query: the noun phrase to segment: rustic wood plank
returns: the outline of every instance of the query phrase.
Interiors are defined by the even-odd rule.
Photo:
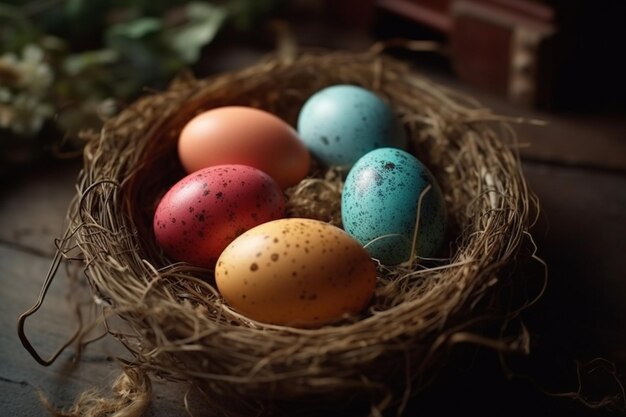
[[[514,120],[526,121],[512,124],[517,134],[520,146],[519,151],[523,158],[539,162],[545,162],[574,167],[614,170],[626,172],[626,118],[622,112],[608,113],[558,113],[534,109],[514,104],[497,95],[466,84],[427,65],[421,64],[417,55],[413,62],[416,71],[425,76],[433,82],[459,92],[479,102],[481,106],[492,110],[495,114],[509,117]],[[536,120],[539,124],[530,123]]]
[[[36,252],[51,254],[54,249],[54,239],[62,234],[63,225],[67,208],[71,199],[75,193],[75,183],[80,167],[80,159],[70,161],[54,161],[35,166],[25,167],[17,171],[11,176],[3,178],[0,182],[0,214],[0,242]]]
[[[109,337],[88,346],[78,362],[74,362],[75,350],[69,347],[52,366],[46,367],[38,365],[22,347],[16,333],[16,318],[33,303],[51,260],[0,245],[0,286],[3,301],[0,305],[0,345],[2,349],[0,365],[0,407],[4,416],[29,416],[44,415],[44,410],[37,396],[37,390],[41,390],[58,407],[69,407],[81,392],[94,388],[102,390],[106,395],[112,381],[119,375],[121,368],[114,358],[130,359],[129,355],[117,341]],[[55,279],[42,309],[27,321],[27,335],[42,356],[47,356],[65,341],[75,327],[75,318],[67,298],[70,282],[62,271]],[[155,400],[147,416],[154,417],[177,415],[182,412],[182,398],[186,387],[153,380]]]
[[[54,239],[62,235],[66,210],[75,191],[74,184],[81,165],[78,161],[54,162],[37,167],[32,167],[0,184],[3,197],[0,202],[0,323],[0,415],[29,416],[44,415],[44,410],[37,396],[37,389],[46,394],[54,404],[60,407],[69,407],[81,392],[92,388],[101,389],[106,394],[110,384],[118,375],[121,368],[113,359],[117,357],[129,358],[127,353],[117,341],[107,338],[88,347],[78,363],[74,363],[74,348],[68,348],[51,367],[43,367],[37,364],[21,345],[16,332],[16,317],[34,303],[52,259]],[[41,355],[47,357],[70,336],[76,325],[71,303],[67,299],[70,282],[62,267],[51,287],[42,309],[27,321],[26,331],[31,341]],[[153,381],[155,402],[148,415],[157,417],[180,414],[184,392],[181,387]]]
[[[626,333],[619,329],[626,329],[626,279],[626,238],[626,175],[607,172],[569,168],[526,162],[525,174],[531,187],[539,197],[543,212],[541,222],[535,233],[540,249],[540,254],[550,265],[550,284],[547,292],[537,309],[537,331],[550,335],[551,350],[566,352],[571,357],[590,357],[607,355],[608,360],[621,361],[626,368]]]

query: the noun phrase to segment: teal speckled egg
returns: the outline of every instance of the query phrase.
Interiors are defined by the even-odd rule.
[[[422,200],[418,233],[416,243],[416,255],[423,258],[434,256],[444,241],[446,218],[445,202],[440,187],[427,167],[412,155],[400,149],[388,148],[380,148],[367,153],[354,164],[346,179],[342,196],[342,219],[344,229],[364,246],[371,256],[386,265],[395,265],[410,259],[419,197],[428,185],[432,186]]]
[[[362,156],[374,149],[382,147],[394,147],[403,148],[407,145],[404,130],[390,106],[378,96],[365,88],[352,85],[335,85],[323,89],[311,96],[305,103],[299,114],[297,130],[301,139],[310,151],[320,160],[327,165],[349,168]]]

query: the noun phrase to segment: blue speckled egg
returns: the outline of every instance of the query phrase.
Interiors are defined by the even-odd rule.
[[[310,97],[305,103],[299,115],[297,128],[300,138],[312,153],[320,160],[327,165],[349,168],[362,156],[374,149],[382,147],[394,147],[403,148],[407,145],[404,130],[390,106],[378,96],[365,88],[352,85],[336,85],[322,89]]]
[[[418,201],[421,193],[429,184],[433,186],[423,198],[420,214],[419,228],[416,243],[416,255],[423,258],[434,256],[444,241],[446,218],[446,212],[444,200],[440,187],[427,167],[412,155],[403,150],[391,148],[380,148],[367,153],[354,164],[346,179],[342,196],[342,219],[344,229],[363,244],[372,257],[387,265],[396,265],[409,259],[415,227]]]

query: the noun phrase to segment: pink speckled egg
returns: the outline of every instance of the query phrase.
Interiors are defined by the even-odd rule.
[[[285,209],[285,198],[280,187],[269,175],[258,169],[243,165],[221,165],[202,169],[186,176],[172,187],[164,196],[159,203],[154,216],[153,227],[157,243],[169,257],[175,260],[188,262],[201,267],[212,268],[223,249],[239,235],[257,225],[283,217]]]

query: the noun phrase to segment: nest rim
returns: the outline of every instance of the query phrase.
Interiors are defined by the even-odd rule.
[[[251,67],[201,80],[178,80],[166,91],[143,97],[116,117],[107,121],[101,132],[92,135],[84,151],[84,168],[78,180],[78,195],[68,214],[75,239],[87,265],[85,271],[94,296],[102,301],[108,314],[120,316],[137,334],[109,329],[133,354],[136,366],[168,379],[190,381],[206,394],[205,399],[223,415],[245,415],[255,406],[267,411],[288,410],[326,394],[335,405],[343,395],[353,395],[373,415],[395,404],[405,405],[408,397],[429,381],[451,344],[463,341],[461,335],[475,329],[478,321],[508,321],[511,311],[485,316],[484,310],[498,301],[498,287],[508,280],[506,271],[527,248],[537,205],[525,182],[510,121],[494,114],[469,98],[428,81],[402,62],[381,53],[305,52],[292,59],[272,56]],[[381,266],[377,295],[385,301],[354,320],[314,330],[264,324],[244,318],[224,304],[205,270],[181,263],[170,263],[155,246],[149,226],[157,198],[181,173],[178,163],[167,160],[178,131],[196,113],[220,105],[243,103],[273,112],[294,124],[296,104],[320,86],[342,82],[357,83],[382,95],[400,115],[412,143],[412,153],[420,151],[442,186],[452,223],[449,258],[432,263],[425,270],[418,263],[392,270]],[[336,193],[342,181],[330,170],[315,173],[317,182]],[[146,181],[157,168],[167,173]],[[399,355],[385,370],[377,368]],[[517,338],[505,348],[522,343]]]

